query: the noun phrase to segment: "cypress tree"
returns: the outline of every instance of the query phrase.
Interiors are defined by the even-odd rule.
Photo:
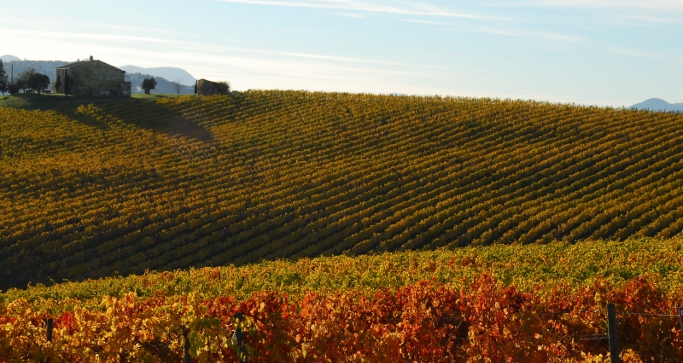
[[[8,79],[6,71],[5,71],[2,59],[0,59],[0,92],[2,92],[3,97],[8,90],[9,83],[8,85]]]

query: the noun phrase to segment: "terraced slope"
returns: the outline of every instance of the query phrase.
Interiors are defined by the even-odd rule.
[[[209,265],[242,264],[268,259],[337,254],[505,243],[536,243],[554,240],[623,239],[633,236],[672,237],[683,232],[683,115],[516,101],[269,91],[254,91],[222,97],[166,99],[86,106],[70,111],[28,111],[0,108],[0,280],[3,287],[68,278],[75,279]]]

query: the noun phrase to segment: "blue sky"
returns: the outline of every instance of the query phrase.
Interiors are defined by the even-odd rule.
[[[47,1],[31,0],[14,1],[0,0],[0,55],[9,54],[32,60],[75,60],[92,56],[116,66],[181,67],[197,78],[229,81],[234,89],[297,89],[367,93],[392,93],[523,99],[620,107],[657,97],[672,103],[683,102],[683,0],[494,0],[470,1],[296,0],[170,0],[120,1],[78,0]]]

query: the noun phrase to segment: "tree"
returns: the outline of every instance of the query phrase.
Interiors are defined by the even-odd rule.
[[[16,83],[11,83],[13,84],[9,84],[8,89],[9,93],[12,95],[17,95],[19,92],[19,88]]]
[[[22,90],[25,92],[30,89],[35,91],[40,94],[42,91],[50,86],[50,80],[48,76],[44,74],[36,72],[34,68],[28,70],[19,74],[17,79],[15,83],[18,89]]]
[[[29,81],[30,77],[36,73],[35,69],[33,68],[23,72],[18,75],[15,83],[17,87],[25,93],[26,91],[29,87]]]
[[[216,88],[217,86],[217,93],[222,95],[229,94],[230,92],[230,86],[228,82],[224,81],[222,82],[218,82]]]
[[[33,73],[28,80],[28,88],[35,90],[39,94],[45,89],[50,86],[50,80],[48,76],[44,74],[40,73]]]
[[[0,61],[0,92],[2,92],[3,97],[8,90],[8,80],[6,72],[4,68],[3,62],[1,58]]]
[[[56,80],[54,84],[55,92],[59,92],[61,90],[62,86],[61,76],[58,73]]]
[[[177,95],[179,95],[179,94],[182,89],[182,85],[180,79],[177,79],[172,82],[172,86],[173,85],[175,92],[176,90]]]
[[[141,86],[142,88],[145,92],[145,94],[150,94],[150,90],[155,89],[157,83],[155,79],[153,77],[151,78],[145,78],[142,83]]]

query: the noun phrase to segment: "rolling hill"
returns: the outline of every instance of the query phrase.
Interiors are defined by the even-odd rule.
[[[5,62],[20,61],[20,58],[17,57],[12,55],[2,55],[4,56],[0,56],[0,59],[2,59],[4,63]]]
[[[274,259],[480,245],[645,237],[669,238],[683,232],[683,115],[505,100],[269,91],[251,91],[219,97],[135,100],[28,111],[0,107],[0,217],[0,288],[65,279],[76,280],[157,270],[232,264],[238,265]]]
[[[130,74],[137,73],[163,78],[171,82],[178,80],[181,84],[188,86],[194,86],[196,79],[189,73],[183,69],[171,67],[152,67],[148,68],[129,65],[119,68]]]
[[[683,112],[683,103],[677,103],[671,104],[664,100],[657,98],[652,98],[647,100],[629,107],[629,109],[646,110],[656,111],[675,112]]]
[[[135,73],[128,73],[126,78],[130,80],[133,94],[144,94],[144,91],[141,86],[145,78],[154,78],[157,83],[155,87],[150,93],[159,95],[164,94],[176,94],[177,91],[173,82],[165,78],[149,74]],[[181,84],[179,92],[180,95],[187,95],[194,94],[194,84],[190,86]]]

